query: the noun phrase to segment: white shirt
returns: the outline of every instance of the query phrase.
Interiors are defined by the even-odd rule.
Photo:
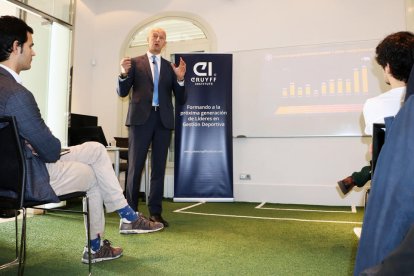
[[[22,78],[14,71],[8,67],[2,64],[0,64],[0,67],[4,68],[7,71],[13,76],[17,83],[18,82],[20,84],[22,84]]]
[[[148,51],[147,50],[147,55],[149,60],[152,74],[154,80],[154,70],[153,57],[151,56],[155,56],[152,54]],[[161,55],[155,55],[156,56],[156,60],[158,68],[158,72],[160,72],[161,62],[160,63],[161,59]]]
[[[368,99],[365,103],[363,108],[363,112],[365,123],[365,133],[372,136],[373,132],[373,123],[384,123],[384,118],[396,115],[401,107],[405,95],[406,87],[398,87],[390,90],[373,98]]]
[[[153,54],[148,51],[147,51],[146,55],[147,54],[150,64],[150,66],[153,78],[154,80],[154,74],[153,57],[152,59]],[[161,64],[161,54],[157,55],[155,55],[156,56],[156,60],[158,67],[158,71],[160,74]],[[177,79],[177,83],[181,86],[184,86],[184,80],[182,81],[178,81]]]

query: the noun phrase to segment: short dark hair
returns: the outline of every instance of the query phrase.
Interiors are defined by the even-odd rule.
[[[380,42],[376,48],[376,60],[384,69],[388,63],[389,65],[392,76],[398,80],[402,81],[407,82],[410,74],[411,69],[414,64],[414,33],[403,31],[391,34],[386,37]]]
[[[16,17],[12,16],[1,16],[0,19],[0,62],[4,61],[9,59],[12,49],[14,41],[18,41],[18,45],[23,45],[27,41],[28,37],[27,36],[27,32],[33,34],[33,29],[29,26],[22,20]]]

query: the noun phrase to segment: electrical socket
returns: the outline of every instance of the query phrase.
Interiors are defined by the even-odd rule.
[[[239,177],[240,180],[251,180],[251,178],[250,174],[240,174]]]

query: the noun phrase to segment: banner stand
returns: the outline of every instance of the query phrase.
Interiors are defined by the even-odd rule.
[[[187,69],[185,77],[185,84],[188,97],[185,105],[176,105],[175,152],[174,179],[174,202],[198,202],[202,201],[221,202],[233,202],[233,160],[232,115],[232,54],[216,54],[192,53],[190,54],[176,54],[176,65],[181,57],[186,63]]]

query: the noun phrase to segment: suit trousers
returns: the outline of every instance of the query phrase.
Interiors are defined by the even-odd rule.
[[[164,190],[164,181],[166,164],[168,149],[171,139],[171,129],[165,128],[161,121],[160,112],[153,109],[147,121],[142,125],[131,125],[129,128],[129,140],[128,175],[126,192],[126,196],[129,204],[134,210],[138,210],[138,200],[141,178],[150,145],[151,145],[151,172],[150,189],[148,199],[148,206],[150,215],[158,215],[162,213],[162,201]]]
[[[112,167],[112,163],[106,150],[102,144],[95,142],[87,142],[80,145],[70,147],[70,153],[61,156],[60,160],[54,163],[48,163],[46,164],[50,177],[50,184],[57,195],[65,194],[78,191],[86,191],[89,199],[91,239],[95,239],[99,236],[103,237],[105,224],[104,205],[107,212],[112,212],[121,209],[127,205],[122,189]]]

